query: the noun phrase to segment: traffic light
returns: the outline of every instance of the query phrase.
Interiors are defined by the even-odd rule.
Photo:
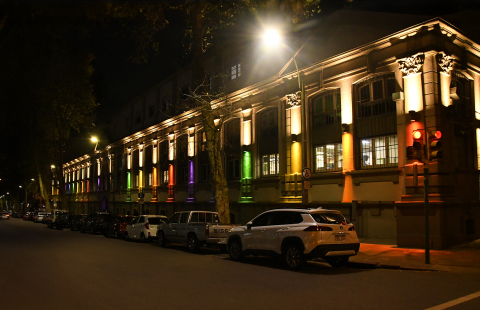
[[[442,145],[441,139],[442,135],[441,131],[437,131],[433,133],[430,133],[429,138],[429,160],[434,160],[443,158],[442,157],[442,153],[441,149]]]
[[[416,129],[413,133],[413,158],[422,161],[424,156],[424,149],[423,136],[421,131],[417,130]]]

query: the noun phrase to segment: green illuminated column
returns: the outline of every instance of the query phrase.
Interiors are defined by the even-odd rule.
[[[126,201],[129,202],[131,201],[131,173],[129,172],[127,172],[127,194]]]
[[[244,151],[243,155],[242,164],[242,168],[241,191],[241,195],[240,202],[253,202],[252,183],[252,164],[251,153],[248,151]]]

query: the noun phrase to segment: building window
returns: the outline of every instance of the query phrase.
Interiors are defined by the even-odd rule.
[[[230,68],[231,81],[232,80],[233,80],[240,77],[241,75],[241,64],[239,63]]]
[[[386,136],[364,139],[360,139],[360,151],[361,169],[377,168],[398,166],[398,148],[397,135],[389,135],[391,136]]]
[[[357,116],[360,118],[370,117],[396,111],[396,103],[392,99],[392,95],[395,91],[395,80],[393,75],[387,75],[385,76],[372,78],[358,85],[357,90]]]
[[[149,117],[153,117],[155,114],[155,106],[153,105],[151,106],[149,106]]]
[[[330,91],[316,98],[313,102],[313,127],[319,127],[336,123],[341,123],[341,99],[340,90]]]
[[[329,144],[321,146],[315,146],[315,161],[316,165],[315,168],[315,172],[323,172],[338,171],[342,171],[343,165],[343,152],[341,142],[336,144]]]
[[[163,110],[166,111],[170,109],[170,102],[168,100],[164,99],[163,102]]]
[[[240,174],[240,160],[238,159],[231,159],[227,161],[227,178],[230,180],[240,179],[241,175]]]
[[[163,184],[168,184],[169,182],[169,172],[170,171],[166,170],[164,171],[163,172],[163,176],[162,180]]]
[[[203,182],[209,182],[210,180],[210,165],[208,164],[203,164],[201,167],[200,181]]]
[[[270,155],[266,155],[262,156],[262,176],[267,176],[278,175],[279,171],[279,154],[268,154]]]
[[[149,173],[148,176],[148,186],[151,187],[152,187],[153,183],[153,173]]]

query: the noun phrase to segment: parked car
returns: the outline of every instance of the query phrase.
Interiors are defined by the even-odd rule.
[[[10,219],[10,214],[7,212],[1,212],[0,219],[4,220],[5,219]]]
[[[77,231],[80,230],[82,222],[87,216],[87,214],[81,214],[73,217],[72,222],[71,220],[70,228],[72,231],[77,230]]]
[[[44,217],[45,219],[45,224],[46,224],[48,228],[54,228],[54,223],[55,219],[54,221],[52,214],[49,215]]]
[[[27,217],[27,221],[32,221],[34,220],[35,212],[29,212]]]
[[[254,254],[265,254],[283,257],[286,266],[291,269],[299,269],[305,264],[307,259],[322,258],[334,267],[340,267],[348,262],[349,257],[358,254],[360,244],[353,224],[349,223],[339,211],[319,208],[317,209],[275,209],[264,212],[256,217],[245,226],[240,226],[232,229],[228,236],[228,250],[230,257],[234,260],[241,260],[245,255]]]
[[[54,227],[58,229],[61,229],[70,227],[71,220],[72,220],[75,215],[69,212],[65,212],[63,213],[62,213],[58,216],[57,217],[54,222]]]
[[[47,219],[50,217],[51,217],[51,213],[46,213],[42,219],[42,224],[46,224]]]
[[[201,245],[213,245],[217,246],[222,250],[226,250],[226,239],[230,230],[238,225],[230,224],[221,224],[217,212],[203,211],[184,211],[173,214],[171,218],[163,224],[158,227],[158,241],[161,246],[165,246],[169,242],[186,243],[190,251],[197,251]]]
[[[27,212],[24,214],[23,215],[22,217],[24,221],[27,221],[28,220],[29,212]]]
[[[80,229],[81,232],[83,233],[87,231],[91,232],[93,234],[101,230],[102,223],[106,217],[110,217],[113,216],[106,212],[95,212],[90,214],[82,221],[82,223]]]
[[[34,213],[33,219],[34,223],[37,223],[42,222],[43,218],[47,213],[48,212],[42,211],[38,211]]]
[[[113,236],[116,238],[123,237],[127,224],[131,222],[135,217],[136,216],[128,215],[116,215],[111,218],[111,221],[108,221],[104,222],[104,234],[106,238]]]
[[[133,240],[138,240],[141,242],[149,241],[157,237],[157,229],[158,225],[164,223],[167,219],[167,217],[162,215],[140,215],[133,219],[126,227],[124,234],[124,239],[128,241]]]

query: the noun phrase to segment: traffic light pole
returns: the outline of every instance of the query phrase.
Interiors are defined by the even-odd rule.
[[[429,191],[429,171],[428,162],[427,162],[425,163],[424,164],[424,197],[425,203],[424,201],[425,223],[425,264],[430,264],[430,257],[429,224],[429,199],[428,195]]]

